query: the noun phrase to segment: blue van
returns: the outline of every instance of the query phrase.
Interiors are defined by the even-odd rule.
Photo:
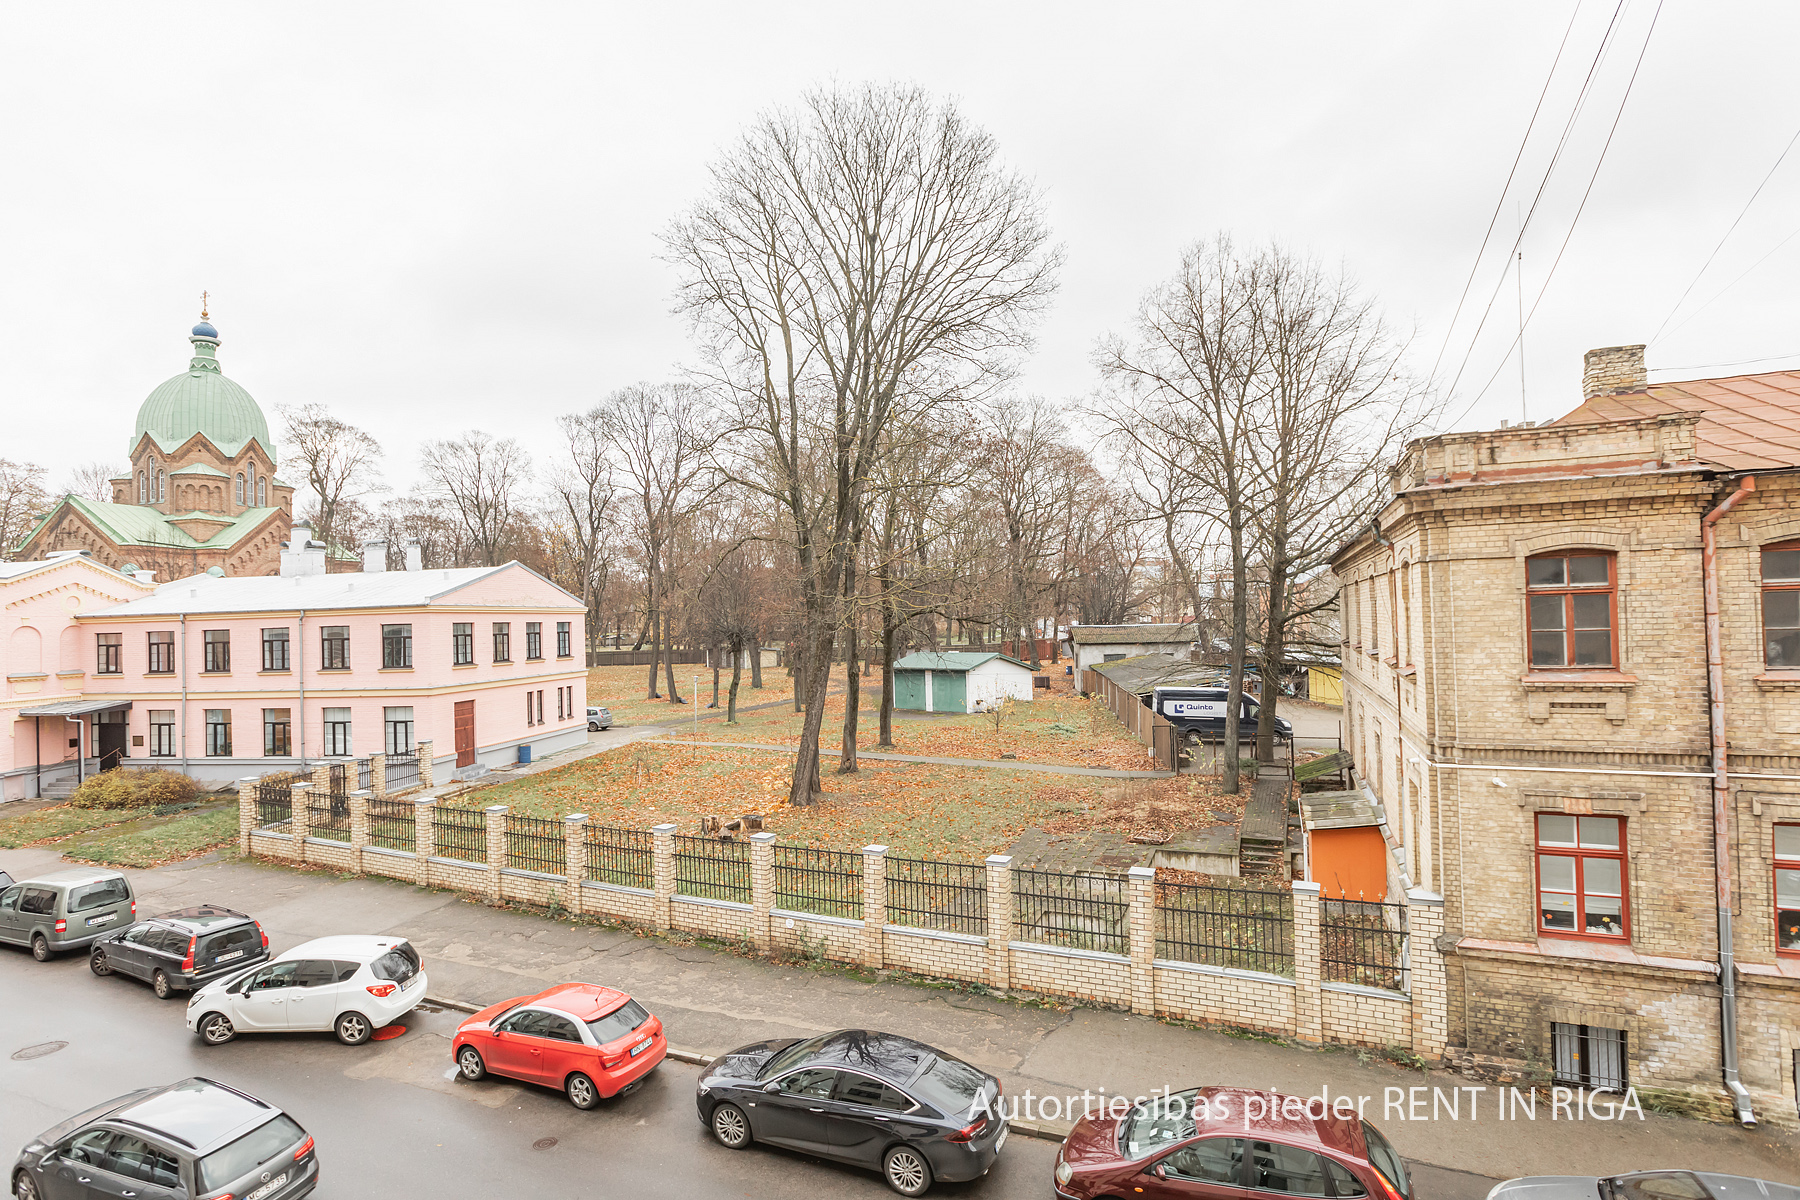
[[[1178,728],[1204,739],[1222,738],[1226,731],[1227,700],[1228,688],[1158,687],[1152,693],[1152,709]],[[1259,731],[1260,704],[1248,694],[1242,694],[1238,736],[1245,742],[1256,738]],[[1274,719],[1276,740],[1291,740],[1293,732],[1291,723],[1277,715]]]

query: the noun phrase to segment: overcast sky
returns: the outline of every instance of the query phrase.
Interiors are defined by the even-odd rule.
[[[691,4],[326,4],[300,5],[9,5],[0,25],[0,233],[5,245],[0,302],[1,456],[42,462],[55,484],[90,459],[123,466],[136,407],[157,383],[185,369],[201,289],[211,292],[224,369],[266,408],[319,400],[379,437],[395,484],[413,482],[419,441],[473,427],[520,438],[542,462],[555,453],[554,419],[630,382],[674,377],[691,351],[656,236],[704,187],[706,164],[756,112],[828,81],[907,80],[956,101],[1041,188],[1068,262],[1021,387],[1061,400],[1092,392],[1095,338],[1125,325],[1142,290],[1174,270],[1182,246],[1222,228],[1247,241],[1275,238],[1350,272],[1412,339],[1411,366],[1450,383],[1468,351],[1476,322],[1498,294],[1448,411],[1466,429],[1521,417],[1516,281],[1498,273],[1579,91],[1618,1],[1378,4]],[[1787,360],[1685,372],[1688,377],[1800,366],[1800,236],[1768,254],[1800,225],[1800,148],[1782,165],[1661,337],[1650,341],[1800,125],[1800,5],[1666,0],[1587,206],[1525,335],[1525,415],[1546,420],[1576,405],[1583,350],[1647,340],[1652,370],[1790,355]],[[1656,0],[1630,0],[1524,242],[1524,303],[1531,306],[1564,239],[1649,28]],[[1446,349],[1446,330],[1572,13],[1574,24],[1484,268]]]

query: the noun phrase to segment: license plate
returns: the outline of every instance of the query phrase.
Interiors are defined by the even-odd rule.
[[[632,1048],[629,1053],[630,1057],[635,1057],[653,1044],[654,1039],[650,1038],[643,1041]]]
[[[90,927],[105,924],[117,919],[117,913],[108,913],[87,919],[86,925]]]
[[[288,1173],[283,1173],[247,1194],[244,1200],[259,1200],[284,1186],[288,1179]]]
[[[243,957],[244,951],[240,949],[217,956],[214,962],[221,963]]]
[[[1010,1132],[1010,1126],[1003,1126],[1002,1130],[995,1144],[995,1152],[998,1153],[1003,1147]]]

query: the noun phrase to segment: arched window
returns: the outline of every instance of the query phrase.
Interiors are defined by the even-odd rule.
[[[236,477],[236,502],[241,506],[245,500],[245,478],[243,473],[238,473]]]
[[[144,471],[140,470],[137,474],[137,502],[141,505],[146,503],[147,497],[147,479]]]
[[[156,489],[158,502],[166,502],[167,498],[167,485],[166,472],[158,468]]]
[[[267,502],[267,481],[266,477],[262,477],[257,480],[257,506],[262,507],[266,506]]]

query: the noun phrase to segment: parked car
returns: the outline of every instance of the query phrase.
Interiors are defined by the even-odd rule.
[[[1800,1187],[1737,1176],[1681,1170],[1652,1170],[1601,1178],[1586,1176],[1552,1176],[1526,1177],[1502,1182],[1489,1191],[1488,1200],[1682,1200],[1800,1200]]]
[[[424,999],[428,981],[417,951],[404,939],[386,936],[338,935],[306,942],[262,965],[207,984],[191,995],[186,1012],[187,1026],[209,1045],[223,1045],[241,1032],[334,1032],[343,1043],[356,1046],[368,1041],[375,1031],[398,1020]]]
[[[0,870],[0,890],[10,886],[15,882],[12,876],[6,870]]]
[[[879,1171],[892,1189],[908,1197],[925,1194],[935,1180],[952,1182],[976,1179],[990,1170],[1007,1138],[1007,1123],[998,1117],[999,1080],[942,1051],[901,1036],[865,1030],[841,1030],[802,1041],[789,1039],[760,1042],[738,1048],[714,1061],[699,1081],[696,1097],[699,1116],[722,1146],[741,1150],[759,1141]]]
[[[584,1111],[633,1088],[666,1057],[667,1043],[660,1021],[624,992],[590,983],[565,983],[533,996],[517,997],[486,1008],[461,1024],[453,1040],[452,1055],[464,1079],[475,1081],[494,1074],[562,1090],[572,1104]]]
[[[35,959],[45,962],[61,950],[84,949],[109,930],[127,925],[136,919],[136,903],[129,881],[118,871],[100,868],[75,868],[21,881],[0,890],[0,942],[30,947]]]
[[[1058,1153],[1053,1172],[1055,1194],[1067,1200],[1141,1194],[1148,1200],[1181,1200],[1207,1193],[1207,1185],[1314,1196],[1366,1196],[1379,1200],[1412,1200],[1412,1186],[1401,1158],[1373,1125],[1351,1115],[1284,1115],[1289,1096],[1234,1088],[1203,1087],[1161,1097],[1133,1109],[1121,1118],[1086,1116],[1077,1121]]]
[[[213,979],[269,958],[268,939],[258,923],[243,913],[220,906],[207,905],[181,909],[153,916],[127,928],[104,934],[94,942],[90,952],[90,968],[97,977],[118,973],[149,982],[159,998],[168,999],[178,991],[191,991]]]
[[[275,1106],[236,1089],[197,1076],[164,1087],[138,1090],[83,1112],[44,1131],[23,1148],[10,1176],[10,1194],[22,1200],[84,1200],[89,1197],[155,1197],[199,1196],[264,1200],[296,1200],[313,1192],[319,1172],[314,1140],[294,1119]]]
[[[590,732],[610,729],[612,719],[609,709],[602,707],[588,706],[587,711],[588,728]]]
[[[1152,690],[1152,709],[1178,728],[1199,738],[1216,739],[1224,736],[1228,709],[1226,688],[1159,687]],[[1247,694],[1241,694],[1239,737],[1245,741],[1253,740],[1259,732],[1260,705]],[[1275,732],[1278,740],[1290,740],[1293,735],[1292,724],[1284,718],[1275,716]]]

